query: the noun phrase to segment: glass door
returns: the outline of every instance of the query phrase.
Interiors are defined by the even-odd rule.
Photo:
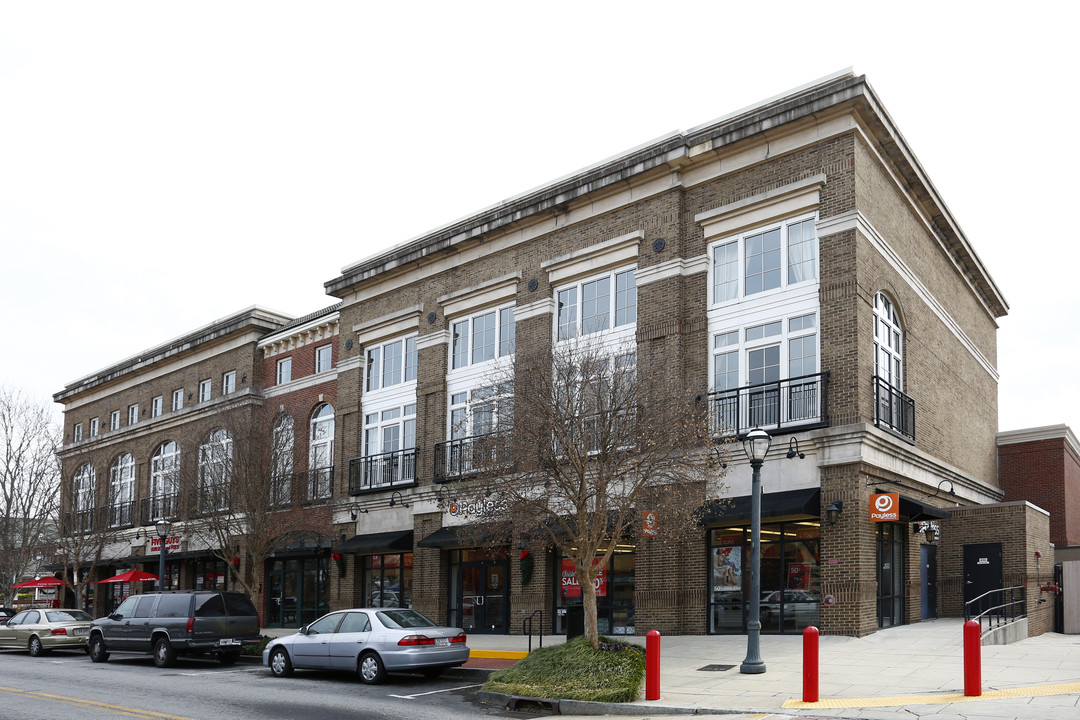
[[[509,568],[505,553],[486,553],[465,550],[457,551],[459,562],[451,565],[452,589],[456,596],[451,611],[451,621],[468,633],[506,633],[508,628],[507,611],[508,572]]]

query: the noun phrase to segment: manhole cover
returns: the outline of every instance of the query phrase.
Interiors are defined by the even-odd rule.
[[[729,670],[735,667],[735,665],[725,664],[711,664],[698,669],[701,671],[724,671]]]

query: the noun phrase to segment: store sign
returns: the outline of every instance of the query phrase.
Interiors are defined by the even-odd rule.
[[[565,558],[561,560],[560,574],[562,598],[576,598],[581,597],[581,588],[576,575],[576,565],[573,560]],[[607,567],[601,567],[599,573],[594,582],[595,592],[596,597],[606,597],[607,591]],[[598,563],[600,559],[595,559],[594,564]]]
[[[166,537],[165,542],[166,552],[173,552],[180,551],[181,548],[180,535]],[[150,547],[149,552],[160,553],[161,539],[157,537],[150,538]]]
[[[657,513],[654,511],[644,511],[643,516],[643,536],[648,537],[654,537],[658,536],[658,524]]]
[[[883,493],[871,495],[870,499],[869,518],[871,522],[876,522],[899,521],[899,516],[898,508],[899,504],[899,493]]]

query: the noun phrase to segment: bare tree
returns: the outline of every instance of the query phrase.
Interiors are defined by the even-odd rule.
[[[513,423],[495,423],[490,434],[472,438],[460,447],[455,461],[477,475],[475,507],[488,508],[461,530],[472,542],[503,545],[521,537],[551,544],[574,562],[576,578],[582,590],[586,637],[595,648],[598,643],[596,580],[620,542],[635,536],[649,512],[659,525],[654,544],[677,546],[697,530],[697,516],[706,501],[720,492],[719,474],[724,446],[712,444],[704,404],[686,388],[673,386],[671,374],[662,368],[654,372],[638,366],[633,346],[619,349],[582,341],[516,359],[515,370],[498,379],[493,388],[513,386]],[[503,407],[502,418],[512,415]]]
[[[218,427],[192,445],[199,448],[198,463],[188,466],[190,473],[183,484],[189,491],[188,509],[195,517],[185,525],[185,532],[198,539],[226,564],[234,582],[252,597],[257,607],[262,607],[265,589],[263,585],[265,562],[277,551],[283,549],[298,538],[328,536],[331,529],[331,514],[326,504],[333,494],[333,468],[320,468],[293,473],[294,436],[292,424],[264,416],[260,408],[234,409],[222,416]],[[247,559],[243,566],[235,561],[240,558]]]
[[[17,390],[0,387],[0,581],[5,606],[11,604],[12,596],[11,585],[35,568],[33,562],[38,546],[50,540],[49,534],[58,497],[59,465],[55,454],[60,440],[60,431],[53,421],[48,406],[34,402]]]

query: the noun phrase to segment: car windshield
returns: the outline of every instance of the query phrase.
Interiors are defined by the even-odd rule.
[[[64,622],[76,622],[91,621],[92,617],[87,612],[76,610],[65,610],[63,611],[47,611],[46,614],[49,622],[61,623]]]
[[[433,627],[437,625],[421,614],[413,610],[407,609],[395,609],[393,610],[385,610],[377,612],[376,614],[382,624],[386,627],[392,629],[426,627]]]

